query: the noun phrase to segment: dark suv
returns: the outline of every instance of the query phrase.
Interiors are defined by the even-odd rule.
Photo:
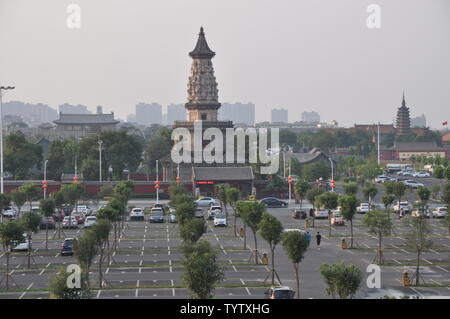
[[[62,243],[60,252],[61,256],[72,255],[73,255],[73,247],[74,239],[72,238],[66,238],[63,243]]]

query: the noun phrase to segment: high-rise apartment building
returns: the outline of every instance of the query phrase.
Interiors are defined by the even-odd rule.
[[[161,125],[162,123],[162,107],[160,104],[156,103],[146,104],[148,103],[140,103],[136,105],[136,120],[139,125],[142,125],[149,126],[152,124],[157,124]]]
[[[271,114],[271,122],[274,123],[288,123],[288,110],[284,109],[272,109]]]

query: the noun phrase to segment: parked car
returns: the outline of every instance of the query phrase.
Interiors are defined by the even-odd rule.
[[[287,207],[288,205],[288,203],[274,197],[270,197],[260,200],[260,203],[266,204],[264,205],[267,207]]]
[[[217,203],[217,202],[214,198],[208,197],[203,197],[197,200],[196,201],[197,207],[207,207],[218,204]]]
[[[63,256],[69,255],[73,255],[73,250],[74,238],[65,238],[63,243],[61,244],[60,255]]]
[[[12,252],[17,252],[28,251],[32,244],[32,241],[27,238],[27,234],[23,233],[23,238],[21,242],[14,242],[11,249]]]
[[[412,217],[420,217],[422,214],[422,210],[416,209],[418,210],[413,210],[411,214]],[[425,209],[423,212],[424,216],[427,218],[433,217],[432,216],[432,214],[427,210],[429,209]]]
[[[55,229],[55,222],[53,218],[54,217],[47,217],[43,216],[41,219],[40,225],[40,229],[47,229],[47,225],[48,225],[48,229]]]
[[[77,207],[73,209],[72,213],[76,212],[80,213],[80,212],[84,214],[85,215],[90,215],[91,211],[91,209],[86,205],[78,205]]]
[[[345,221],[342,215],[338,213],[333,213],[331,217],[331,224],[337,226],[343,226],[345,225]]]
[[[448,212],[448,208],[446,207],[438,207],[432,211],[432,217],[437,218],[445,218],[447,216]]]
[[[176,215],[175,212],[171,212],[169,216],[170,216],[170,220],[169,218],[170,223],[177,223]]]
[[[62,227],[63,229],[67,229],[78,228],[78,223],[75,217],[73,216],[65,216],[62,223]]]
[[[130,220],[144,220],[144,210],[141,208],[133,208],[131,211],[130,216]]]
[[[153,208],[160,208],[162,209],[164,213],[168,210],[168,207],[166,205],[159,203],[155,203],[157,204],[154,204]]]
[[[14,219],[16,218],[16,214],[15,210],[14,210],[10,207],[6,208],[3,212],[3,217],[7,218]]]
[[[199,208],[197,208],[195,212],[195,216],[193,217],[197,218],[201,218],[203,219],[205,218],[203,210]]]
[[[88,216],[85,220],[85,221],[83,225],[84,228],[88,228],[91,227],[96,224],[97,220],[97,217],[95,216]]]
[[[402,208],[405,213],[409,213],[411,210],[408,201],[403,201],[399,203],[397,201],[393,208],[396,213],[400,212],[400,211]]]
[[[316,209],[314,212],[314,217],[317,219],[328,219],[329,213],[330,212],[326,209]]]
[[[152,208],[151,213],[149,218],[149,222],[152,223],[164,223],[164,213],[162,209],[160,208]]]
[[[77,212],[72,212],[71,216],[74,217],[75,217],[76,220],[79,225],[83,224],[85,219],[85,215],[84,214],[80,212],[76,213]]]
[[[416,181],[414,180],[406,180],[402,182],[408,187],[413,188],[424,187],[424,184]]]
[[[57,222],[62,221],[65,215],[63,210],[55,209],[55,211],[52,215],[53,218],[55,222]]]
[[[214,219],[214,225],[215,227],[220,226],[227,226],[227,220],[226,215],[222,213],[217,213],[219,214],[215,214]]]
[[[416,172],[411,176],[418,178],[424,178],[432,176],[430,174],[430,173],[423,171],[419,171],[421,172]]]
[[[388,177],[383,175],[379,175],[381,176],[378,176],[373,180],[377,183],[383,183],[388,180]]]
[[[277,287],[272,287],[268,289],[265,293],[265,299],[294,299],[295,293],[296,292],[289,287],[285,286],[279,286]]]
[[[363,214],[364,214],[370,211],[370,207],[369,203],[361,203],[357,208],[357,212]]]
[[[415,173],[417,173],[413,170],[403,170],[399,172],[398,171],[397,175],[404,176],[411,176]]]
[[[220,214],[222,211],[222,207],[217,205],[213,205],[209,207],[207,214],[207,216],[209,220],[213,220],[215,215],[218,214]]]
[[[296,219],[306,219],[307,217],[307,212],[302,210],[296,209],[294,209],[292,215],[293,218]]]

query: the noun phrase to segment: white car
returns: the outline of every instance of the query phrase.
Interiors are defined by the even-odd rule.
[[[213,205],[208,209],[207,215],[210,220],[214,219],[214,216],[221,213],[222,212],[222,208],[221,206]]]
[[[78,224],[77,219],[73,216],[65,216],[62,222],[62,227],[63,229],[68,228],[66,229],[74,228],[78,228]]]
[[[141,208],[133,208],[131,211],[130,216],[130,220],[144,220],[144,210]]]
[[[405,213],[409,213],[410,211],[410,207],[408,201],[404,201],[399,203],[398,202],[394,205],[393,209],[395,210],[393,211],[399,213],[402,208]]]
[[[334,225],[339,226],[343,226],[345,225],[345,221],[342,215],[336,212],[332,214],[331,220],[331,224]]]
[[[3,217],[12,218],[10,219],[15,219],[16,215],[16,213],[13,209],[9,208],[9,209],[4,210],[3,215]]]
[[[93,216],[88,216],[85,220],[84,224],[84,228],[88,228],[96,224],[97,220],[97,217]]]
[[[370,211],[370,205],[367,203],[361,203],[360,206],[357,207],[357,212],[363,214],[364,214]]]
[[[78,205],[77,207],[73,209],[73,212],[83,213],[85,215],[89,215],[91,213],[91,209],[86,205]]]
[[[23,234],[23,241],[20,243],[16,243],[14,247],[10,250],[13,252],[28,251],[32,244],[32,241],[27,239],[27,238],[26,234]]]
[[[408,187],[415,188],[421,187],[424,187],[424,184],[413,180],[406,180],[402,182]]]
[[[314,212],[314,217],[317,219],[328,219],[328,218],[329,213],[328,210],[324,209],[319,209],[321,210],[316,209]]]
[[[411,214],[412,217],[420,217],[422,215],[422,211],[420,210],[414,210]],[[427,218],[433,217],[432,216],[432,215],[426,208],[423,213],[423,215]]]
[[[383,183],[389,180],[389,178],[387,176],[381,175],[377,177],[373,180],[377,183]]]
[[[446,207],[437,207],[436,209],[431,212],[433,213],[431,213],[434,218],[445,218],[447,216],[448,212],[448,208]]]
[[[221,214],[215,214],[214,219],[214,226],[227,226],[227,219],[225,214],[219,213]]]
[[[204,197],[197,200],[196,201],[197,207],[208,207],[217,204],[215,199],[210,197]]]
[[[411,176],[418,178],[423,178],[432,176],[427,172],[421,171],[420,172],[416,172]]]

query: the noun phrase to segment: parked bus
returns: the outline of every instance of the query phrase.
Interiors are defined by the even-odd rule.
[[[412,165],[410,164],[387,164],[386,167],[386,171],[387,169],[388,173],[392,173],[401,171],[406,170],[410,170],[412,169]]]

